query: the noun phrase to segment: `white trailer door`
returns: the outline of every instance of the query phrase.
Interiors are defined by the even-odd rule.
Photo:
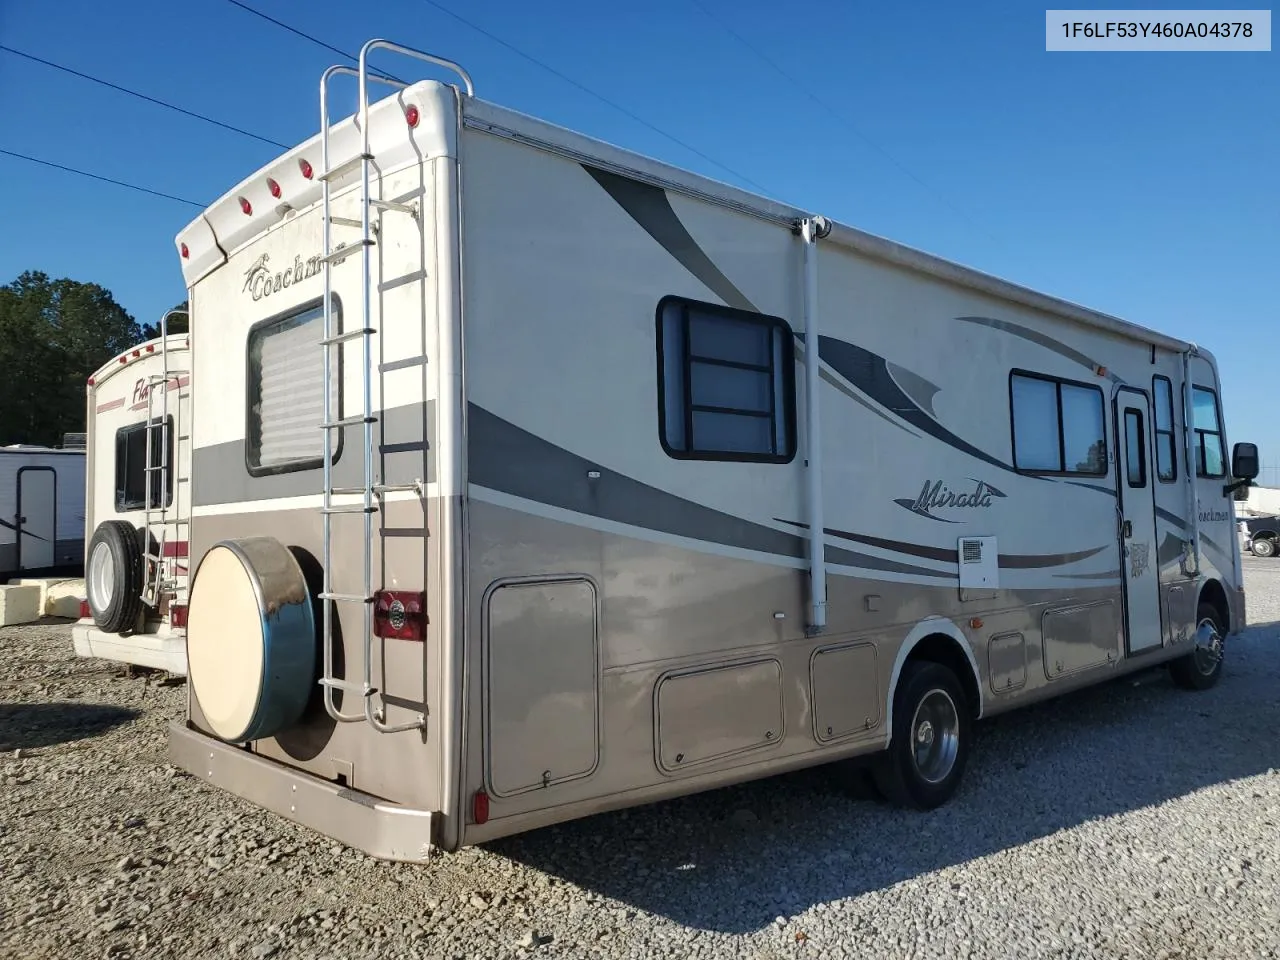
[[[17,481],[18,491],[18,547],[19,569],[24,570],[44,569],[54,567],[56,531],[56,471],[50,467],[24,467],[19,469]]]
[[[1125,617],[1128,653],[1132,654],[1160,646],[1163,640],[1159,588],[1159,574],[1156,559],[1156,529],[1151,450],[1150,409],[1149,399],[1143,391],[1123,387],[1117,393],[1115,404],[1115,431],[1118,449],[1118,468],[1121,532],[1122,574],[1125,592]]]

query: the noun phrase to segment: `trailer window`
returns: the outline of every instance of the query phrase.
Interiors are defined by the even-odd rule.
[[[1097,387],[1033,374],[1016,372],[1011,374],[1010,388],[1014,462],[1017,469],[1023,472],[1077,474],[1101,476],[1107,473],[1103,394]]]
[[[248,340],[247,403],[248,416],[246,462],[251,476],[319,467],[322,463],[324,446],[322,429],[324,372],[322,340],[324,323],[322,303],[314,302],[287,314],[262,322],[251,329]],[[335,345],[330,390],[330,417],[340,419],[341,347]],[[335,330],[340,330],[340,305],[334,297]],[[338,457],[342,437],[340,429],[334,439],[334,461]]]
[[[678,458],[785,463],[795,456],[794,349],[792,330],[782,319],[669,296],[658,307],[659,430],[661,443],[669,455]]]
[[[1198,476],[1206,478],[1222,478],[1226,472],[1224,446],[1220,410],[1216,393],[1208,388],[1193,385],[1193,420]]]
[[[1154,433],[1155,438],[1157,469],[1157,478],[1162,482],[1174,482],[1177,476],[1177,463],[1173,411],[1173,399],[1171,381],[1164,376],[1155,376],[1153,380],[1155,427]]]
[[[1141,411],[1131,408],[1127,408],[1124,416],[1126,464],[1126,477],[1128,486],[1134,488],[1146,487],[1146,455]]]
[[[115,503],[117,512],[166,507],[172,503],[174,481],[173,438],[173,416],[162,420],[158,418],[150,421],[150,430],[146,420],[119,429],[116,434],[115,465]],[[148,432],[150,432],[150,456],[148,459]],[[167,464],[168,470],[157,469]],[[167,456],[162,445],[167,446]]]

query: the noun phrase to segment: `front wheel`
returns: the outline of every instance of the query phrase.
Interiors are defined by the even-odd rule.
[[[889,748],[873,763],[871,771],[877,789],[888,800],[900,806],[922,810],[933,809],[948,801],[958,788],[970,750],[971,728],[970,708],[962,686],[952,671],[937,663],[919,661],[907,663],[895,692],[892,738]]]
[[[1256,537],[1251,543],[1252,551],[1255,556],[1262,558],[1270,558],[1276,556],[1277,548],[1276,540],[1270,537]]]
[[[1191,690],[1205,690],[1215,685],[1221,675],[1225,649],[1226,627],[1214,605],[1202,602],[1197,611],[1196,646],[1191,652],[1170,663],[1170,674],[1178,686]]]

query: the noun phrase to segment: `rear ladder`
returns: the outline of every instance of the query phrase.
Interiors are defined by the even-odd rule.
[[[373,516],[380,511],[384,493],[421,489],[419,484],[389,485],[374,482],[373,427],[378,420],[373,407],[372,376],[373,351],[371,253],[378,227],[371,223],[371,212],[419,217],[418,207],[370,196],[369,79],[402,90],[409,84],[368,72],[368,54],[378,48],[454,70],[463,79],[468,97],[475,95],[469,75],[457,63],[381,39],[373,39],[360,50],[358,69],[335,65],[324,72],[320,85],[323,249],[321,260],[324,278],[323,391],[323,417],[321,427],[324,436],[322,529],[322,632],[324,707],[335,722],[367,722],[381,734],[426,728],[426,718],[422,713],[406,723],[388,724],[384,707],[374,703],[379,691],[373,685],[372,662],[374,627]],[[361,134],[361,152],[345,161],[330,167],[328,90],[331,77],[340,74],[358,77],[358,121]],[[336,592],[333,581],[333,516],[343,514],[363,514],[362,580],[358,592]],[[363,620],[362,684],[334,677],[334,604],[360,604]],[[335,420],[331,402],[336,351],[359,340],[362,348],[360,368],[362,407],[358,414]],[[335,331],[332,304],[332,268],[354,257],[358,251],[362,267],[359,326],[346,332]],[[334,430],[362,426],[363,484],[354,488],[335,488],[332,476]],[[331,184],[359,167],[361,175],[358,197],[360,220],[335,216],[331,213]],[[362,714],[341,713],[334,700],[335,689],[361,696],[364,706]],[[332,227],[359,230],[359,239],[333,247]],[[334,504],[334,496],[360,495],[360,503]]]
[[[187,579],[178,575],[179,557],[178,544],[186,541],[182,528],[189,527],[190,519],[181,508],[183,486],[190,481],[170,459],[170,450],[177,465],[183,463],[182,444],[191,444],[190,429],[181,416],[182,377],[190,377],[190,370],[171,369],[168,348],[168,323],[171,316],[189,314],[182,310],[170,310],[163,315],[160,322],[162,373],[148,376],[144,512],[144,580],[141,598],[147,606],[156,608],[167,595],[171,604],[186,603]],[[157,388],[162,388],[159,433],[160,447],[158,461],[153,455],[153,439],[157,432],[155,428],[155,399]],[[171,386],[175,387],[178,397],[172,439],[169,432],[169,395]],[[171,476],[173,481],[172,500],[168,498]]]

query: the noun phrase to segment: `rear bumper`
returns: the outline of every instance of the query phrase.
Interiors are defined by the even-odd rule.
[[[98,629],[92,619],[82,619],[72,626],[74,651],[78,656],[108,660],[161,670],[178,675],[187,675],[185,631],[170,629],[164,625],[158,632],[124,635],[104,632]]]
[[[433,829],[437,818],[432,812],[399,806],[333,782],[322,780],[195,731],[176,720],[169,727],[169,753],[173,763],[202,780],[376,858],[392,861],[423,862],[434,849]]]

